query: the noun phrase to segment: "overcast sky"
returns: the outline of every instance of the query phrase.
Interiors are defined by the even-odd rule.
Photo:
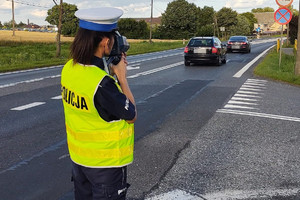
[[[133,18],[150,17],[151,12],[150,10],[151,0],[64,0],[64,2],[77,5],[78,9],[82,8],[101,7],[105,6],[116,7],[121,8],[124,12],[123,18]],[[21,20],[23,23],[27,23],[28,18],[31,23],[34,23],[40,25],[45,25],[49,24],[45,20],[47,14],[47,10],[51,8],[54,4],[53,0],[15,0],[15,20],[18,24]],[[254,8],[270,7],[274,8],[274,10],[278,9],[278,5],[277,5],[275,0],[188,0],[188,2],[193,3],[202,8],[205,6],[209,6],[214,8],[217,11],[224,7],[229,7],[235,10],[239,13],[247,12]],[[12,4],[11,0],[0,0],[0,20],[2,23],[10,21],[12,18]],[[154,8],[153,12],[155,17],[161,16],[161,12],[163,14],[167,6],[172,0],[154,0]],[[299,9],[299,0],[294,0],[293,3],[294,8]],[[58,2],[61,0],[55,0]]]

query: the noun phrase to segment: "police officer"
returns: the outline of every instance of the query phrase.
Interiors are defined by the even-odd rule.
[[[127,167],[133,160],[134,132],[134,126],[133,124],[136,119],[135,101],[126,78],[126,68],[127,64],[126,57],[123,53],[121,60],[118,64],[111,67],[112,73],[116,75],[117,80],[105,71],[106,66],[105,57],[110,55],[114,42],[115,31],[117,27],[117,22],[123,13],[122,10],[114,8],[94,8],[92,9],[85,9],[76,11],[75,16],[79,18],[79,29],[71,46],[71,53],[72,59],[67,62],[63,68],[61,76],[61,82],[62,96],[64,108],[68,147],[73,166],[72,171],[72,178],[74,182],[74,191],[76,200],[87,200],[91,199],[95,200],[118,199],[122,200],[126,198],[126,193],[129,186],[127,182]]]

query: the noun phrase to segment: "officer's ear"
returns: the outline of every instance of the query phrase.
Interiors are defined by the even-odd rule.
[[[109,48],[109,38],[105,37],[104,36],[100,42],[99,41],[98,48],[102,49]]]

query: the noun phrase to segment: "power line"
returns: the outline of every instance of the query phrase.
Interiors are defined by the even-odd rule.
[[[29,6],[38,7],[43,8],[47,8],[48,9],[52,7],[50,6],[49,6],[38,4],[33,3],[24,1],[22,0],[14,0],[14,3],[16,3]],[[12,0],[5,0],[8,1],[12,2]]]

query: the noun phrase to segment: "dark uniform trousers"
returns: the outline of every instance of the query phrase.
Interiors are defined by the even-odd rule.
[[[84,167],[73,162],[72,177],[73,182],[74,180],[75,196],[75,200],[125,200],[128,187],[131,186],[127,182],[127,167],[113,168],[92,168]]]

